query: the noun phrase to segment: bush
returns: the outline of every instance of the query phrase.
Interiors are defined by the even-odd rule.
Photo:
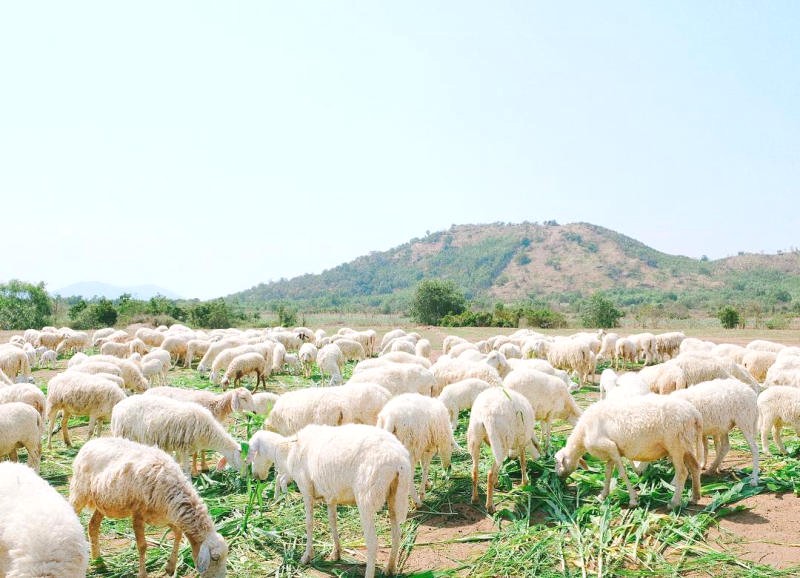
[[[728,305],[719,310],[717,315],[723,328],[730,329],[737,327],[740,323],[740,313],[733,307]]]
[[[606,329],[619,326],[619,320],[624,314],[608,299],[599,293],[593,295],[590,299],[584,302],[581,308],[581,320],[584,327],[601,328]]]
[[[93,329],[103,327],[111,327],[116,324],[118,317],[118,313],[112,302],[104,297],[98,300],[87,304],[82,299],[70,308],[69,313],[71,319],[73,319],[73,327],[77,329]]]
[[[9,330],[36,328],[40,328],[48,324],[52,311],[52,302],[44,287],[44,282],[37,285],[17,280],[12,280],[7,283],[0,285],[0,329]]]
[[[430,325],[438,325],[446,315],[458,315],[466,310],[466,301],[462,292],[456,287],[454,282],[447,280],[424,280],[418,284],[410,309],[410,316],[420,323]]]

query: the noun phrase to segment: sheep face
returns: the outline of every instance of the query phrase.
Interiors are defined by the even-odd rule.
[[[228,547],[223,537],[218,532],[213,532],[207,536],[205,540],[198,547],[197,552],[193,552],[193,556],[196,568],[200,576],[207,578],[223,578],[226,574],[226,564],[228,552]]]
[[[558,476],[563,479],[570,475],[577,467],[577,460],[566,452],[565,447],[555,453],[555,469]]]

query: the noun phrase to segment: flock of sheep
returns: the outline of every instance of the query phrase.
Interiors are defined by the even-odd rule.
[[[52,328],[26,331],[0,346],[0,455],[12,459],[0,467],[0,576],[86,576],[88,555],[100,556],[99,533],[102,518],[131,518],[139,556],[139,577],[146,578],[144,524],[167,525],[176,537],[166,570],[174,573],[182,535],[189,540],[196,569],[201,576],[225,576],[228,547],[190,480],[208,450],[222,455],[219,465],[241,471],[246,462],[258,479],[265,479],[274,465],[277,487],[285,490],[293,480],[304,499],[307,542],[301,563],[313,559],[313,505],[316,499],[326,502],[335,560],[341,555],[335,514],[338,503],[358,506],[367,552],[366,577],[374,576],[378,543],[374,516],[387,504],[391,528],[391,546],[386,573],[396,570],[401,530],[411,500],[419,507],[425,498],[430,464],[436,454],[448,469],[453,451],[462,451],[453,435],[460,412],[469,410],[466,450],[472,458],[472,501],[478,502],[480,446],[489,445],[492,459],[486,482],[485,510],[494,511],[493,491],[503,462],[512,456],[520,459],[523,485],[527,475],[526,461],[550,450],[551,423],[559,419],[574,425],[565,445],[554,454],[557,474],[567,477],[589,453],[607,464],[602,498],[608,495],[614,468],[626,482],[631,506],[637,505],[637,494],[627,475],[624,457],[640,472],[649,462],[668,457],[674,468],[672,508],[680,506],[685,482],[691,476],[693,501],[700,497],[700,470],[708,465],[708,437],[714,440],[716,458],[706,469],[716,472],[729,448],[728,433],[738,426],[752,451],[751,485],[758,484],[758,432],[763,452],[769,452],[769,432],[782,453],[781,427],[800,427],[800,348],[760,340],[744,346],[706,342],[677,333],[622,335],[602,331],[552,338],[526,329],[474,343],[453,335],[444,338],[441,353],[433,362],[431,343],[416,333],[396,328],[379,338],[375,331],[344,328],[332,335],[306,328],[197,331],[177,325],[129,332],[110,328],[88,333]],[[59,426],[64,444],[70,447],[69,416],[89,417],[88,438],[73,460],[68,503],[38,475],[43,437],[50,445]],[[256,392],[271,373],[291,370],[309,376],[316,366],[324,385],[281,393]],[[266,414],[265,426],[249,440],[247,457],[223,423],[234,411]],[[174,365],[194,366],[223,392],[219,393],[168,386],[167,374]],[[582,411],[571,395],[580,385],[593,382],[599,360],[611,364],[598,379],[601,399]],[[49,380],[46,395],[32,383],[31,365],[51,366],[60,355],[68,366]],[[645,361],[642,371],[617,374],[623,362]],[[88,526],[88,545],[76,511],[93,510]],[[351,378],[343,384],[343,368],[346,361],[356,361]],[[27,466],[16,463],[19,447],[27,449]],[[237,385],[252,374],[253,391]],[[110,422],[111,436],[100,436],[103,422]],[[417,463],[422,469],[418,487],[413,481]],[[100,350],[98,356],[84,353],[90,346]]]

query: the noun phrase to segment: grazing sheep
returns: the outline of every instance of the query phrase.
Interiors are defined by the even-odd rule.
[[[697,338],[687,337],[681,343],[679,349],[679,353],[711,353],[717,345],[716,343],[709,341],[705,341]]]
[[[613,399],[623,401],[631,397],[636,397],[651,394],[649,385],[642,379],[638,372],[628,372],[617,375],[613,387],[607,387],[605,390],[605,399]]]
[[[612,332],[609,333],[603,332],[601,339],[601,346],[597,356],[597,360],[608,360],[612,362],[615,362],[617,358],[616,349],[616,344],[620,337],[619,334]]]
[[[188,344],[192,337],[188,334],[173,334],[165,337],[159,346],[159,348],[170,353],[173,365],[177,365],[182,357],[186,359],[188,348]]]
[[[471,408],[477,395],[486,389],[495,386],[479,378],[467,378],[467,379],[449,384],[444,387],[438,397],[447,409],[450,417],[451,426],[454,431],[457,426],[459,411]]]
[[[244,344],[244,340],[238,338],[230,337],[211,344],[199,363],[197,369],[200,372],[210,371],[213,363],[217,356],[223,351],[230,348],[239,346]]]
[[[598,401],[584,411],[567,440],[565,447],[555,453],[556,473],[564,478],[574,471],[584,453],[590,453],[606,462],[604,487],[599,499],[605,499],[609,493],[612,472],[615,466],[628,487],[629,495],[629,504],[632,508],[638,504],[638,495],[629,479],[621,458],[626,457],[632,460],[652,461],[668,455],[672,461],[675,471],[672,483],[676,490],[669,506],[674,509],[680,505],[682,492],[688,473],[692,478],[692,502],[700,499],[700,475],[696,452],[702,441],[702,415],[689,402],[671,396],[647,395],[619,401],[609,399]]]
[[[334,342],[340,349],[346,361],[359,361],[365,359],[366,355],[363,345],[356,340],[344,338],[340,338],[335,341]]]
[[[498,386],[502,384],[502,379],[498,371],[493,367],[484,362],[467,361],[459,359],[444,360],[441,358],[430,367],[435,379],[435,386],[433,394],[437,395],[442,391],[445,386],[471,377],[481,379],[493,385]]]
[[[221,352],[214,358],[211,367],[210,381],[215,384],[220,372],[225,373],[233,361],[237,356],[248,353],[258,353],[264,358],[266,370],[262,367],[261,371],[264,381],[271,373],[274,347],[276,343],[271,341],[243,345],[226,349]],[[255,372],[255,369],[250,369],[250,372]]]
[[[267,416],[271,411],[279,396],[277,394],[266,392],[262,392],[258,393],[252,394],[253,404],[253,411],[258,414]]]
[[[380,350],[384,350],[389,343],[394,339],[408,335],[406,331],[400,328],[397,328],[390,331],[383,335],[379,348]]]
[[[32,345],[39,346],[44,346],[50,349],[56,350],[58,346],[65,336],[61,333],[55,332],[48,332],[42,331]]]
[[[555,368],[570,371],[574,371],[578,376],[579,383],[582,384],[592,381],[594,375],[596,362],[595,357],[589,346],[584,340],[567,338],[561,338],[556,340],[551,344],[547,354],[547,361]]]
[[[777,354],[786,347],[785,345],[778,343],[766,340],[754,340],[745,345],[746,349],[772,352]]]
[[[233,381],[234,386],[238,386],[242,378],[247,375],[253,373],[256,378],[253,390],[257,390],[260,382],[266,390],[266,377],[271,373],[271,368],[268,364],[266,359],[259,353],[253,352],[238,355],[231,360],[221,381],[222,389],[226,390],[228,385]]]
[[[419,462],[422,467],[422,472],[419,492],[412,483],[412,497],[419,508],[425,495],[429,466],[435,454],[439,455],[443,468],[449,469],[453,449],[457,446],[452,433],[449,413],[443,403],[437,399],[415,393],[405,393],[388,400],[377,416],[376,426],[396,436],[409,452],[412,469]]]
[[[342,374],[345,362],[343,353],[336,343],[330,343],[319,349],[316,359],[316,363],[323,379],[325,375],[330,375],[330,385],[336,385],[341,384],[343,380]]]
[[[361,361],[354,366],[353,371],[354,374],[367,369],[384,366],[388,363],[415,363],[427,369],[431,368],[431,360],[417,355],[399,351],[390,352],[383,356],[378,357]]]
[[[526,451],[530,451],[533,458],[537,459],[540,455],[535,436],[533,410],[525,397],[514,391],[499,387],[492,387],[483,391],[476,397],[471,410],[467,434],[467,442],[472,461],[472,503],[478,503],[478,471],[481,445],[485,442],[489,444],[494,460],[487,476],[486,509],[489,513],[494,512],[493,497],[494,487],[498,480],[499,471],[506,458],[515,456],[520,459],[521,478],[521,486],[526,486],[527,479]]]
[[[681,342],[685,339],[685,335],[681,332],[669,332],[655,335],[655,345],[656,357],[662,361],[673,358],[679,354]]]
[[[113,356],[97,355],[90,358],[91,361],[105,362],[114,364],[119,370],[124,383],[124,388],[131,392],[140,393],[146,390],[149,385],[148,381],[145,379],[138,365],[134,362],[130,360],[117,358]]]
[[[48,449],[51,445],[58,411],[62,412],[61,425],[62,436],[66,446],[71,447],[71,443],[68,430],[68,420],[71,415],[89,416],[89,422],[87,439],[91,439],[96,427],[98,436],[102,428],[102,422],[110,418],[114,406],[125,398],[125,393],[116,383],[106,378],[101,374],[87,374],[79,372],[67,371],[53,377],[48,383],[47,399],[48,427]]]
[[[100,355],[112,356],[120,358],[126,358],[130,353],[129,345],[128,342],[120,343],[109,341],[102,344],[100,348]]]
[[[429,340],[423,338],[418,341],[415,345],[415,355],[426,359],[430,359],[432,351],[432,346]]]
[[[0,463],[0,555],[0,575],[9,578],[85,578],[88,566],[88,545],[79,519],[67,502],[52,486],[29,468],[19,463]]]
[[[469,341],[459,336],[453,335],[448,335],[444,337],[442,344],[442,350],[443,354],[449,354],[451,348],[455,345],[463,343],[469,343]]]
[[[78,352],[70,358],[67,362],[67,368],[69,368],[82,363],[90,359],[88,355],[82,352]]]
[[[298,353],[298,357],[303,375],[307,378],[309,378],[318,353],[317,347],[313,343],[307,342],[300,346]]]
[[[167,380],[167,374],[169,366],[165,366],[161,360],[157,359],[149,359],[149,360],[141,362],[140,368],[143,376],[149,383],[166,384]]]
[[[41,452],[42,418],[38,411],[25,402],[11,401],[0,405],[0,457],[8,455],[12,461],[17,462],[17,448],[24,447],[28,453],[27,465],[38,474],[40,464]]]
[[[241,468],[240,444],[215,419],[209,410],[195,403],[177,400],[161,396],[138,395],[127,398],[115,406],[111,418],[111,428],[113,436],[124,437],[130,440],[157,446],[165,451],[175,453],[176,460],[187,474],[190,472],[189,457],[205,449],[217,451],[222,454],[228,464],[237,471]]]
[[[0,404],[15,401],[24,402],[33,407],[40,415],[44,419],[46,404],[46,399],[44,394],[36,385],[25,383],[20,384],[0,385]]]
[[[150,388],[143,395],[153,395],[166,397],[182,401],[190,401],[198,404],[209,410],[218,422],[223,423],[232,412],[255,412],[254,399],[250,391],[245,388],[241,387],[217,394],[206,390],[199,390],[168,386]]]
[[[181,538],[185,534],[191,546],[193,561],[200,577],[216,578],[225,576],[228,547],[223,537],[215,531],[214,523],[202,499],[169,455],[160,449],[119,438],[99,438],[88,442],[81,448],[74,460],[69,500],[75,512],[79,513],[86,508],[94,510],[88,526],[92,558],[100,557],[99,538],[100,525],[104,517],[121,518],[131,517],[139,558],[138,578],[146,578],[148,574],[145,566],[147,545],[144,530],[144,523],[168,526],[173,532],[175,540],[166,568],[167,575],[174,575]]]
[[[774,364],[767,371],[764,382],[764,386],[785,385],[800,387],[800,355],[789,352],[782,351],[778,355]]]
[[[636,361],[637,351],[637,345],[630,338],[619,338],[615,345],[615,368],[619,369],[621,367],[626,363],[633,363]]]
[[[618,376],[614,370],[610,368],[605,368],[601,374],[599,384],[599,388],[601,399],[605,399],[610,391],[614,389],[617,385],[617,380]]]
[[[418,393],[429,396],[433,394],[436,382],[432,371],[414,363],[400,363],[390,362],[382,365],[361,371],[353,375],[347,383],[361,383],[365,382],[376,383],[386,388],[393,395],[398,395],[402,393]]]
[[[58,345],[55,350],[56,355],[61,354],[82,352],[82,351],[90,346],[90,339],[88,334],[84,332],[80,332],[70,331]]]
[[[155,348],[160,346],[165,337],[163,333],[147,327],[141,327],[134,332],[134,336],[142,341],[150,347]]]
[[[0,369],[11,381],[25,381],[29,382],[33,381],[30,365],[27,354],[17,346],[7,345],[0,345]]]
[[[41,354],[38,361],[39,368],[46,367],[50,369],[54,369],[57,363],[57,355],[55,351],[48,349]]]
[[[542,442],[541,446],[546,452],[550,445],[552,421],[557,418],[568,421],[574,425],[582,412],[573,398],[564,382],[557,377],[532,369],[519,369],[513,371],[506,376],[503,382],[505,388],[522,394],[530,403],[534,413],[534,418],[542,422]]]
[[[630,335],[628,337],[636,346],[637,353],[636,358],[637,361],[643,361],[645,365],[650,365],[656,362],[658,355],[655,335],[648,332]]]
[[[708,453],[707,436],[713,436],[716,454],[715,460],[708,469],[708,473],[715,473],[730,448],[729,433],[734,426],[739,428],[750,447],[753,464],[750,485],[755,487],[758,483],[759,467],[759,457],[756,439],[758,428],[758,417],[757,396],[750,386],[735,379],[717,379],[696,384],[687,389],[673,392],[671,395],[690,402],[701,413],[703,420],[703,456],[700,462],[701,468],[706,466]]]
[[[751,351],[740,345],[724,343],[713,346],[710,352],[713,357],[726,357],[738,364],[742,365],[742,361],[745,354]]]
[[[792,426],[796,433],[800,432],[800,388],[792,386],[772,385],[759,394],[757,401],[759,416],[759,426],[762,448],[763,452],[772,455],[768,442],[768,435],[771,430],[779,453],[783,454],[787,453],[781,437],[782,428],[786,425]]]
[[[301,430],[289,440],[271,432],[258,431],[249,442],[248,462],[253,463],[253,474],[260,479],[265,479],[272,464],[280,471],[295,481],[304,499],[307,543],[300,563],[308,564],[313,556],[313,504],[316,498],[326,502],[333,545],[332,560],[340,559],[340,545],[336,522],[336,511],[338,504],[354,503],[358,506],[367,549],[366,578],[374,578],[378,544],[374,516],[387,503],[391,528],[391,550],[385,572],[392,575],[395,571],[400,542],[400,526],[406,519],[408,508],[408,497],[412,484],[412,470],[408,451],[392,434],[371,425],[351,424],[337,427],[310,425]]]
[[[184,367],[191,368],[192,363],[197,356],[203,357],[211,346],[212,342],[207,339],[192,339],[187,342],[187,346],[184,363]]]
[[[752,376],[757,382],[761,383],[765,381],[768,370],[775,362],[778,355],[774,352],[753,349],[744,354],[740,363]]]

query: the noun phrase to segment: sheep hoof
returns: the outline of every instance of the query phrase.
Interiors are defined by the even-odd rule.
[[[305,565],[309,564],[309,563],[311,559],[311,554],[307,553],[304,553],[300,560],[300,563]]]

